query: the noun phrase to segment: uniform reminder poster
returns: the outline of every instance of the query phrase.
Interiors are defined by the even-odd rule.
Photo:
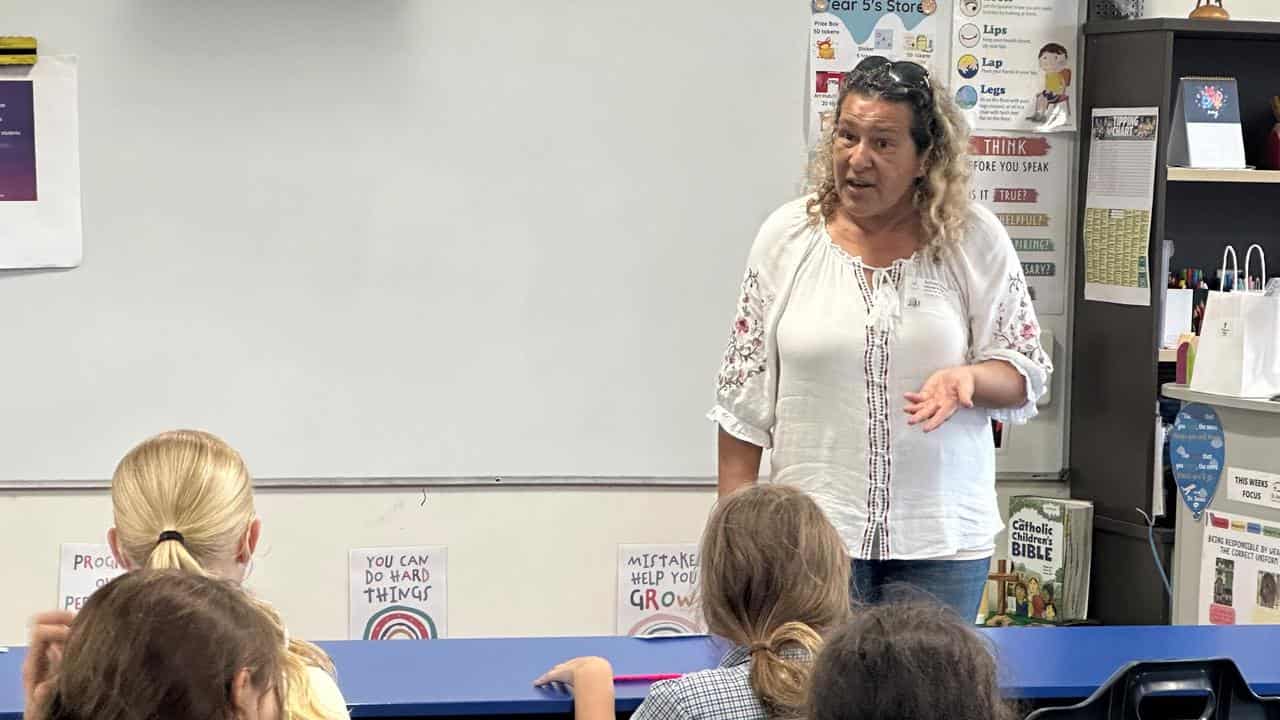
[[[412,639],[431,639],[447,637],[447,546],[414,546],[410,547],[371,548],[351,549],[349,557],[350,587],[349,639],[359,640]]]
[[[1078,84],[1073,71],[1077,61],[1078,3],[1055,0],[957,0],[952,19],[952,66],[947,77],[958,105],[964,110],[972,128],[1042,132],[1069,131],[1076,129],[1075,109]]]
[[[61,545],[58,592],[58,609],[74,612],[79,611],[93,592],[124,572],[115,559],[108,545],[102,544],[66,543]]]
[[[699,565],[698,550],[696,544],[664,544],[660,545],[619,545],[618,568],[617,634],[629,636],[651,636],[697,634],[704,632],[697,611],[695,590],[697,586]]]
[[[1280,623],[1280,527],[1257,519],[1222,513],[1210,510],[1205,528],[1201,562],[1200,590],[1197,603],[1199,624],[1235,625]]]
[[[849,72],[865,57],[879,55],[895,60],[911,60],[927,67],[937,76],[946,60],[934,54],[939,32],[946,29],[938,26],[939,0],[811,0],[811,29],[808,53],[810,74],[808,92],[810,107],[807,136],[811,146],[832,126],[835,103],[843,74]]]
[[[1040,315],[1058,315],[1064,312],[1066,295],[1065,270],[1074,140],[1068,135],[1035,135],[980,131],[970,137],[971,194],[973,200],[991,210],[1004,225],[1022,262],[1033,304]]]

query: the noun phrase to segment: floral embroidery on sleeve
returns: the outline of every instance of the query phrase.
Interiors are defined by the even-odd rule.
[[[1040,328],[1034,312],[1025,279],[1021,273],[1011,273],[1008,277],[1008,286],[998,308],[997,320],[993,332],[996,343],[1020,354],[1040,365],[1047,365],[1047,359],[1039,340]]]
[[[722,392],[742,387],[749,379],[766,371],[767,363],[765,347],[765,309],[772,302],[772,298],[763,296],[760,289],[758,270],[749,270],[743,280],[736,316],[731,331],[718,380],[718,389]]]

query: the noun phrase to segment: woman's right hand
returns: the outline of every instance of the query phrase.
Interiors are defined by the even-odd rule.
[[[69,636],[74,615],[66,611],[52,611],[38,614],[32,619],[29,645],[23,665],[24,711],[25,720],[42,720],[47,717],[64,649]]]

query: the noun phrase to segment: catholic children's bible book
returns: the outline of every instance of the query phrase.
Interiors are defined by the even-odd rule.
[[[1009,572],[999,582],[1003,595],[1002,624],[1055,623],[1082,620],[1087,617],[1092,536],[1093,504],[1085,501],[1029,496],[1016,496],[1010,499],[1010,519],[1007,527]]]

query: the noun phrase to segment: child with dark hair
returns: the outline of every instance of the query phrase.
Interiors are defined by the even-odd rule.
[[[984,640],[952,611],[930,603],[893,603],[862,608],[853,621],[830,637],[812,672],[808,720],[1013,720],[1019,716],[1015,708],[1003,701],[998,687],[996,662]]]
[[[1038,54],[1039,65],[1044,74],[1044,88],[1035,98],[1034,113],[1026,119],[1042,123],[1048,119],[1050,108],[1064,103],[1067,99],[1067,91],[1071,82],[1071,71],[1068,64],[1068,51],[1062,44],[1052,42],[1043,46]]]

